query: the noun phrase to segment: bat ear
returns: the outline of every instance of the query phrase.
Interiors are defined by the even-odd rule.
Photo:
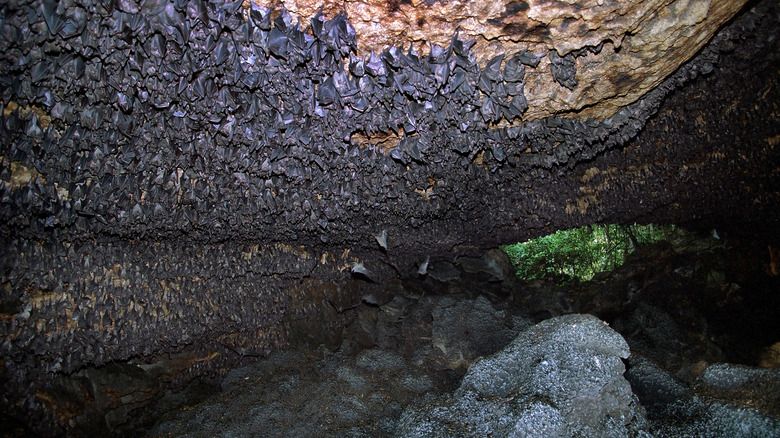
[[[325,106],[329,105],[338,99],[338,94],[333,81],[333,77],[328,77],[318,88],[318,100],[321,105]]]
[[[375,238],[378,244],[386,251],[387,251],[387,230],[383,229],[383,230],[375,235]]]
[[[360,262],[353,262],[351,270],[352,275],[357,278],[366,280],[370,282],[374,282],[372,278],[371,272]]]
[[[491,59],[486,65],[483,74],[492,81],[499,81],[501,78],[501,72],[500,68],[504,55],[500,54]]]
[[[322,14],[324,5],[321,6],[317,13],[312,17],[311,21],[311,25],[312,33],[314,37],[319,39],[322,35],[323,25],[325,21]]]
[[[426,276],[428,272],[427,273],[430,260],[430,256],[427,256],[425,260],[419,264],[417,273],[421,276]]]
[[[565,57],[560,57],[557,50],[551,50],[548,55],[550,62],[550,68],[553,79],[561,85],[572,91],[579,84],[575,77],[576,73],[576,62],[572,53],[567,54]]]
[[[268,46],[271,53],[280,58],[286,59],[288,47],[288,38],[285,34],[280,31],[278,27],[274,27],[269,33],[268,40]]]
[[[525,67],[521,60],[521,55],[518,54],[509,59],[505,64],[503,77],[505,81],[510,82],[519,82],[523,81],[525,72]]]
[[[356,77],[362,77],[365,73],[365,64],[363,58],[357,57],[350,55],[350,62],[349,69],[352,74]]]

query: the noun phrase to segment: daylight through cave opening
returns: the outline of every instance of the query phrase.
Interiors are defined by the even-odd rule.
[[[502,247],[517,269],[517,276],[526,281],[541,279],[552,281],[562,286],[590,280],[597,274],[605,274],[621,266],[629,255],[635,252],[642,246],[656,243],[660,241],[670,242],[675,231],[681,238],[687,232],[672,225],[660,226],[652,224],[644,225],[596,224],[567,230],[561,230],[549,235]]]

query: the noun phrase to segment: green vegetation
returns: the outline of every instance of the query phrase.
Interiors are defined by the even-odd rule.
[[[561,231],[522,243],[501,247],[508,255],[517,269],[517,275],[524,280],[545,279],[564,285],[590,280],[595,274],[612,270],[622,265],[627,255],[633,252],[637,247],[667,239],[668,235],[674,231],[675,226],[637,225],[628,226],[612,224],[608,225],[595,225]]]

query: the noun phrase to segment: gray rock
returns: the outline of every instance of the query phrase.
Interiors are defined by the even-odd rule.
[[[776,414],[780,399],[780,370],[770,370],[732,364],[714,364],[704,370],[690,388],[648,360],[640,358],[631,362],[631,366],[626,375],[642,404],[647,408],[648,416],[654,435],[660,437],[771,437],[780,436],[780,422]]]
[[[390,372],[403,370],[406,366],[404,359],[395,353],[377,349],[373,349],[359,353],[357,360],[357,365],[370,371],[377,371]]]
[[[433,323],[431,343],[443,360],[452,369],[463,367],[463,372],[478,356],[484,356],[494,353],[504,347],[517,335],[517,331],[513,331],[508,327],[511,323],[505,311],[496,311],[488,300],[482,296],[472,300],[461,300],[457,301],[451,298],[443,298],[432,311]]]
[[[700,376],[701,380],[706,384],[715,388],[724,389],[735,389],[756,381],[763,381],[765,384],[773,381],[775,385],[780,384],[780,369],[763,369],[740,365],[727,363],[710,365]]]
[[[638,397],[643,406],[650,412],[658,409],[662,409],[667,404],[686,396],[689,392],[689,388],[684,383],[680,381],[648,359],[643,357],[633,358],[629,361],[630,366],[626,374],[626,378],[630,383],[634,392]]]
[[[524,310],[539,321],[570,313],[575,313],[570,303],[570,297],[566,291],[552,282],[541,280],[535,280],[526,284],[515,293],[516,299]]]
[[[460,279],[460,271],[451,263],[444,261],[431,262],[428,271],[428,275],[432,278],[442,282],[446,282],[455,281]]]
[[[395,435],[400,437],[473,436],[631,436],[644,427],[644,416],[628,383],[622,375],[625,370],[621,358],[629,357],[629,349],[624,339],[601,321],[591,315],[568,315],[544,321],[524,331],[502,351],[473,364],[453,397],[439,399],[424,406],[407,408],[399,421]]]
[[[456,264],[458,264],[465,273],[470,274],[482,274],[486,275],[488,281],[493,282],[499,282],[505,280],[505,273],[501,263],[496,257],[495,254],[487,253],[479,258],[474,258],[462,257],[457,259]]]
[[[207,403],[167,413],[146,436],[153,437],[245,437],[249,436],[278,437],[302,436],[335,437],[359,437],[390,436],[395,426],[395,420],[410,401],[427,393],[440,393],[437,383],[419,369],[411,366],[397,353],[377,349],[354,351],[346,344],[338,353],[325,353],[323,357],[297,354],[293,351],[278,351],[263,359],[240,369],[233,370],[223,382],[223,391]]]
[[[713,438],[772,437],[780,436],[780,421],[774,417],[755,409],[730,403],[696,397],[692,397],[669,405],[665,413],[667,418],[675,421],[653,421],[653,435],[659,438],[684,436],[689,437]]]
[[[365,378],[361,375],[351,368],[347,366],[340,366],[336,371],[337,377],[347,383],[352,390],[357,391],[367,391],[369,386]]]

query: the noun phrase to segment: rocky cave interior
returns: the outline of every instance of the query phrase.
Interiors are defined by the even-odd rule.
[[[357,2],[153,0],[9,0],[0,5],[0,373],[3,436],[780,436],[780,150],[779,7],[774,0],[532,1],[364,1]],[[499,246],[598,222],[676,224],[691,231],[684,240],[641,247],[621,268],[575,286],[521,281]]]

